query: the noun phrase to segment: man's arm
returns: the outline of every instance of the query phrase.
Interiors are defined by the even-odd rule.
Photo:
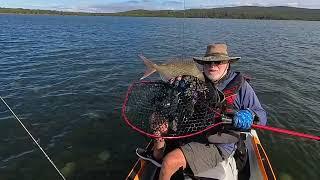
[[[262,107],[258,98],[255,93],[253,89],[249,84],[248,82],[245,82],[242,86],[234,103],[235,107],[239,109],[240,110],[249,108],[248,109],[251,111],[259,118],[259,123],[262,125],[266,125],[267,119],[266,112]]]

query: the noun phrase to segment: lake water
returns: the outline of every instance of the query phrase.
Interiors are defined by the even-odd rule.
[[[69,166],[68,179],[81,180],[124,179],[136,158],[134,153],[135,147],[144,146],[148,139],[129,129],[121,118],[120,110],[128,85],[142,76],[145,67],[137,55],[141,53],[157,62],[162,62],[166,59],[176,57],[190,57],[204,54],[207,43],[225,42],[229,45],[230,55],[243,57],[233,68],[246,73],[252,77],[251,83],[268,114],[268,125],[318,135],[320,131],[320,22],[293,21],[235,20],[205,19],[145,18],[121,17],[88,17],[52,16],[0,15],[0,93],[37,139],[60,169]],[[0,103],[0,180],[53,180],[60,179],[58,175],[3,104]],[[320,179],[320,142],[281,135],[275,133],[259,131],[262,142],[270,158],[277,176],[281,179]]]

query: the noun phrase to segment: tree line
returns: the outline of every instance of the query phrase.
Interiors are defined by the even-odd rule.
[[[320,21],[320,9],[311,9],[288,7],[283,6],[273,7],[244,6],[237,7],[214,8],[210,9],[198,9],[176,10],[159,10],[155,11],[145,10],[135,10],[123,12],[113,13],[99,13],[77,12],[56,11],[52,10],[43,10],[25,9],[19,8],[15,9],[11,8],[0,8],[0,13],[19,14],[30,14],[65,15],[92,16],[125,16],[148,17],[167,17],[184,18],[182,17],[191,18],[217,18],[240,19],[264,19],[287,20],[307,20]]]

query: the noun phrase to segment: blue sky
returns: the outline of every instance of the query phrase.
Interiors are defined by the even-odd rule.
[[[184,5],[183,0],[45,0],[0,0],[0,7],[19,8],[43,9],[47,9],[69,11],[76,11],[99,12],[113,12],[130,10],[135,9],[148,9],[152,10],[163,9],[183,9]],[[320,9],[320,0],[185,0],[185,4],[186,8],[210,8],[215,7],[236,6],[247,5],[270,6],[290,6],[307,8]]]

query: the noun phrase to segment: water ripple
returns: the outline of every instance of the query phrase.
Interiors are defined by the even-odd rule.
[[[320,26],[320,22],[288,21],[194,19],[150,18],[107,17],[31,16],[1,15],[0,19],[0,95],[5,97],[8,102],[26,124],[48,149],[61,166],[65,162],[77,161],[80,167],[83,161],[90,161],[90,166],[94,166],[96,153],[112,148],[114,156],[111,160],[112,167],[104,167],[110,174],[109,179],[122,179],[134,158],[134,149],[142,141],[140,136],[126,128],[120,118],[120,110],[128,85],[142,76],[145,67],[137,55],[141,52],[158,63],[174,57],[191,57],[204,54],[206,45],[215,42],[226,42],[229,46],[230,54],[243,58],[232,67],[253,77],[251,83],[268,113],[268,125],[319,135],[320,129],[320,84]],[[263,141],[277,172],[286,172],[299,179],[317,179],[320,175],[318,171],[320,157],[318,152],[319,144],[307,140],[261,131]],[[0,105],[0,135],[0,158],[6,162],[1,165],[0,173],[9,177],[11,172],[15,172],[17,176],[25,177],[23,171],[9,171],[17,167],[34,166],[34,169],[45,162],[38,153],[31,153],[30,141],[18,138],[26,136],[6,108]],[[37,177],[38,171],[28,171],[32,180]],[[46,163],[42,168],[50,168]],[[47,174],[55,174],[49,169]],[[183,26],[185,35],[181,35]]]

